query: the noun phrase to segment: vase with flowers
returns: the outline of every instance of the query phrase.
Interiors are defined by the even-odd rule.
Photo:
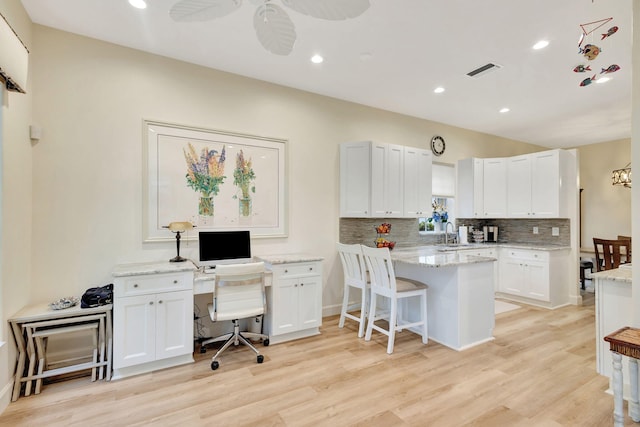
[[[252,158],[246,159],[242,150],[240,150],[236,156],[236,167],[234,171],[234,184],[238,187],[240,194],[237,194],[233,197],[239,199],[239,213],[241,217],[249,217],[252,212],[252,204],[251,193],[255,193],[255,182],[256,176],[252,167]]]
[[[435,225],[435,231],[444,231],[444,229],[448,220],[448,213],[446,207],[443,203],[439,203],[435,201],[432,204],[433,213],[432,214],[432,219]]]
[[[187,173],[186,175],[187,185],[195,191],[200,193],[198,212],[200,216],[205,218],[214,216],[214,205],[213,196],[217,195],[221,185],[226,177],[224,174],[225,150],[224,145],[220,153],[206,147],[202,149],[199,155],[191,143],[189,143],[187,149],[183,150],[187,166]]]

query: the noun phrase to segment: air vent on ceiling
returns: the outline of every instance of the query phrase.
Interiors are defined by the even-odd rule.
[[[466,74],[468,75],[468,76],[476,78],[480,77],[492,71],[502,68],[502,66],[497,64],[491,63],[487,63],[487,64],[480,67]]]

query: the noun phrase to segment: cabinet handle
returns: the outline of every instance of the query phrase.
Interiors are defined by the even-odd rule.
[[[160,299],[158,303],[161,304],[164,302],[161,300]]]
[[[134,288],[138,288],[138,284],[137,283],[133,285]]]
[[[309,271],[313,271],[313,267],[309,267]]]
[[[150,301],[149,305],[153,305],[155,303],[152,301]]]
[[[174,280],[173,283],[176,284],[179,282],[176,280]]]
[[[302,282],[300,285],[301,287],[305,285],[303,284]]]
[[[297,287],[298,285],[299,284],[294,284],[294,287]]]
[[[285,268],[284,273],[288,273],[288,270],[286,269]]]

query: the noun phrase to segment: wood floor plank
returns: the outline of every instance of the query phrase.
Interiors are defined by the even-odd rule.
[[[343,329],[337,328],[338,316],[324,318],[320,336],[260,348],[265,357],[264,364],[256,364],[254,355],[241,347],[226,351],[220,359],[220,368],[215,372],[210,369],[211,348],[206,354],[194,353],[196,363],[111,382],[92,382],[85,377],[44,385],[41,394],[24,397],[12,403],[0,417],[0,426],[184,426],[382,426],[603,426],[612,424],[613,398],[607,394],[608,380],[595,372],[595,322],[593,296],[586,295],[584,306],[549,310],[525,306],[496,316],[495,340],[461,352],[454,351],[432,341],[424,346],[418,336],[406,330],[398,334],[393,355],[386,354],[386,336],[375,332],[370,343],[357,338],[357,325],[349,320]],[[625,426],[635,425],[627,416]]]

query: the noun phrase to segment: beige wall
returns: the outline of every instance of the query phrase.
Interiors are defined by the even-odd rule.
[[[581,248],[593,249],[592,237],[615,239],[619,235],[631,235],[631,190],[620,186],[612,186],[611,175],[612,170],[625,167],[631,160],[631,143],[629,139],[583,146],[578,148],[580,160],[580,186],[582,190],[582,235]]]
[[[31,295],[31,232],[32,210],[31,196],[32,180],[32,164],[29,128],[31,114],[32,92],[28,82],[26,94],[10,93],[3,90],[1,100],[2,115],[1,138],[1,163],[0,263],[0,342],[7,340],[8,344],[0,344],[0,411],[4,409],[10,397],[10,377],[14,371],[15,349],[5,320],[18,309],[27,303]],[[6,19],[27,46],[31,43],[31,23],[19,0],[0,0],[0,12]]]
[[[324,306],[337,305],[342,292],[334,246],[338,233],[338,143],[370,139],[400,144],[426,147],[432,135],[442,134],[447,142],[447,151],[440,161],[452,163],[461,157],[509,155],[535,151],[537,147],[352,104],[192,65],[35,25],[33,53],[34,121],[42,125],[43,137],[33,148],[34,211],[33,286],[31,301],[47,301],[69,294],[78,294],[90,286],[109,282],[111,270],[116,263],[168,259],[174,255],[174,242],[142,244],[142,119],[149,119],[288,139],[289,238],[257,240],[254,246],[254,253],[310,252],[325,257]],[[185,244],[181,253],[196,255],[197,244]]]

